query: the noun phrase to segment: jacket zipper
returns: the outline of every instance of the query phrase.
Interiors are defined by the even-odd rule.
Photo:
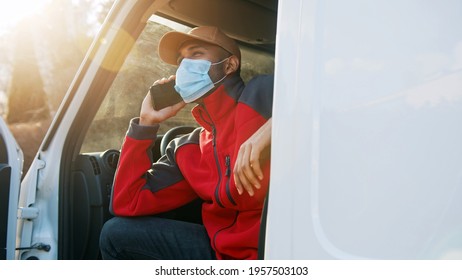
[[[205,106],[201,105],[204,110],[207,114],[209,119],[210,119],[210,122],[205,119],[201,113],[201,118],[212,127],[212,146],[213,146],[215,162],[217,167],[218,175],[218,181],[216,186],[215,189],[214,195],[219,207],[224,208],[224,206],[222,202],[221,201],[219,194],[219,189],[222,179],[222,172],[220,166],[217,147],[216,146],[216,141],[217,135],[216,128]]]
[[[231,194],[230,187],[231,164],[231,160],[229,155],[226,155],[225,160],[225,164],[226,168],[225,175],[227,177],[226,184],[226,188],[225,188],[227,196],[230,202],[235,206],[238,204],[234,201],[234,200]]]
[[[219,190],[222,179],[222,172],[220,166],[217,148],[216,145],[216,129],[214,125],[212,125],[213,141],[214,156],[217,168],[219,179],[218,177],[218,182],[215,189],[215,198],[218,204],[221,208],[224,208],[224,206],[221,201],[220,198],[219,194]]]

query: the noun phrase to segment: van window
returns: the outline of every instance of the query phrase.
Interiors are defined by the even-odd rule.
[[[167,32],[173,30],[187,31],[189,28],[153,15],[138,39],[113,83],[94,119],[88,131],[81,149],[81,153],[88,152],[103,151],[109,149],[119,149],[131,119],[138,116],[141,104],[151,85],[157,80],[163,77],[168,77],[176,72],[176,67],[167,64],[160,60],[157,53],[157,48],[160,38]],[[257,74],[263,74],[272,73],[274,66],[274,55],[247,47],[241,47],[242,57],[241,75],[245,82]],[[173,127],[182,125],[197,126],[190,112],[195,105],[190,103],[174,117],[161,124],[160,134],[164,133]]]

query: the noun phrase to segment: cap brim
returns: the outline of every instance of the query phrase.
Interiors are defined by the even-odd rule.
[[[215,45],[216,43],[194,35],[175,31],[172,31],[167,33],[160,39],[158,47],[158,52],[161,59],[166,63],[174,65],[178,65],[179,49],[184,42],[194,39],[209,43]]]

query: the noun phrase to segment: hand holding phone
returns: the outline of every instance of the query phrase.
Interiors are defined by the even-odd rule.
[[[171,80],[166,83],[153,84],[150,89],[151,100],[153,108],[158,111],[166,107],[171,106],[180,102],[183,100],[179,94],[174,88],[175,80]]]

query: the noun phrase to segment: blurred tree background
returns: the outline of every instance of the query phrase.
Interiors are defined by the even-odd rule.
[[[88,48],[115,0],[50,0],[45,2],[40,12],[23,18],[7,30],[3,30],[0,34],[0,115],[6,120],[25,155],[24,173],[26,172],[62,99],[66,93],[69,86]]]

